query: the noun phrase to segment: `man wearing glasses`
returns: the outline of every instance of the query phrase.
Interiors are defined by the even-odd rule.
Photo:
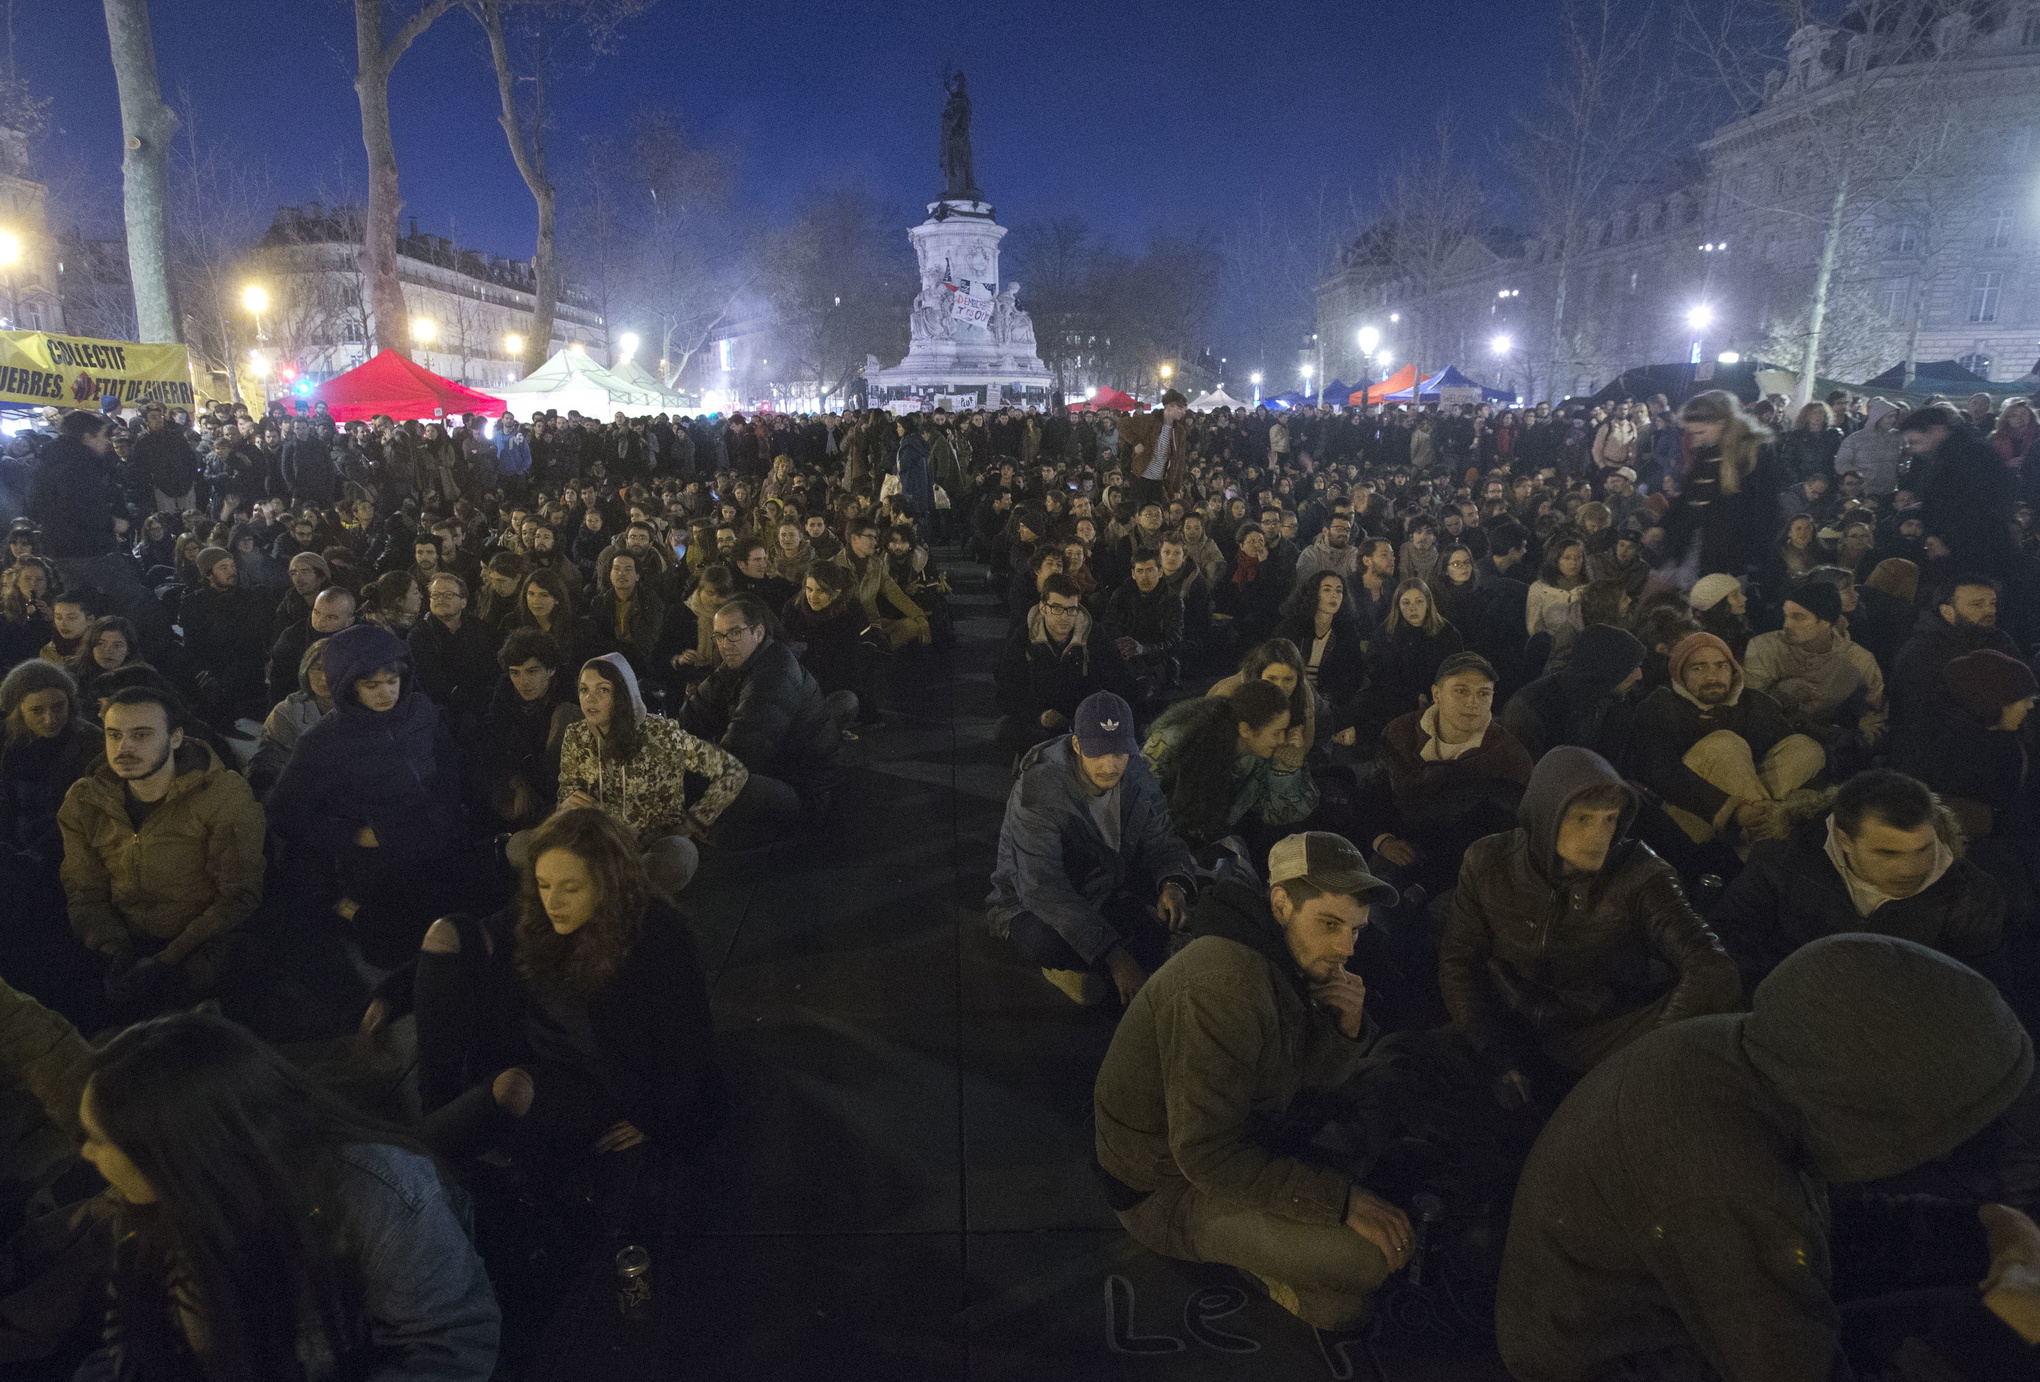
[[[1132,678],[1112,638],[1081,604],[1079,585],[1067,574],[1055,573],[1044,578],[1040,600],[1013,628],[995,674],[996,699],[1002,715],[999,730],[1000,741],[1017,753],[1060,733],[1065,733],[1078,705],[1093,692],[1108,691],[1128,699]]]
[[[717,610],[711,625],[721,664],[690,693],[680,717],[683,728],[698,738],[717,744],[744,763],[750,778],[728,813],[730,831],[757,829],[766,834],[782,832],[802,816],[812,821],[825,815],[839,772],[837,757],[842,736],[815,680],[785,644],[772,637],[770,613],[756,597],[739,594]]]
[[[413,628],[408,638],[413,667],[419,686],[436,705],[458,717],[479,717],[486,709],[499,673],[495,653],[498,640],[482,620],[467,617],[470,590],[464,578],[443,570],[431,576],[427,586],[428,615]]]

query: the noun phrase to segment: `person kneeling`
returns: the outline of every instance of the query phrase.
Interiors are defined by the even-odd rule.
[[[1255,1134],[1304,1095],[1334,1090],[1355,1076],[1378,1031],[1365,1013],[1366,986],[1345,967],[1374,902],[1392,903],[1395,890],[1366,872],[1359,851],[1340,835],[1313,832],[1287,836],[1269,852],[1267,890],[1229,879],[1207,886],[1192,920],[1193,940],[1143,985],[1119,1024],[1095,1085],[1096,1168],[1122,1225],[1144,1248],[1182,1260],[1230,1264],[1253,1276],[1283,1306],[1318,1328],[1343,1329],[1365,1316],[1371,1294],[1409,1259],[1413,1229],[1404,1213],[1355,1184],[1347,1173],[1273,1150]]]
[[[1109,979],[1126,1005],[1167,956],[1169,934],[1187,925],[1196,869],[1188,849],[1174,832],[1160,788],[1140,756],[1131,708],[1119,695],[1097,691],[1077,707],[1073,734],[1037,746],[1026,755],[1006,806],[986,914],[993,928],[1009,935],[1017,950],[1040,966],[1049,981],[1079,1003],[1103,1002]]]
[[[536,1174],[571,1172],[594,1158],[649,1143],[683,1155],[702,1147],[721,1125],[725,1088],[714,1059],[712,1025],[703,972],[687,925],[652,887],[632,834],[602,809],[582,808],[560,812],[535,830],[516,902],[487,918],[441,917],[423,940],[415,981],[423,1136],[441,1155],[456,1159],[499,1147]]]
[[[1441,946],[1439,979],[1454,1028],[1494,1076],[1493,1092],[1504,1108],[1519,1108],[1535,1100],[1547,1111],[1573,1080],[1646,1032],[1683,1018],[1730,1010],[1742,994],[1736,969],[1717,939],[1686,901],[1675,871],[1640,841],[1623,837],[1636,808],[1633,792],[1601,758],[1588,750],[1567,746],[1552,750],[1535,767],[1519,808],[1520,829],[1478,840],[1466,854]]]

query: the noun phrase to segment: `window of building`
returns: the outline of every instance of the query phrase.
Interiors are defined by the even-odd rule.
[[[1632,271],[1629,276],[1628,285],[1629,292],[1633,294],[1637,291],[1639,282],[1639,273],[1636,271]]]
[[[1992,356],[1980,353],[1972,353],[1958,358],[1957,363],[1974,374],[1985,379],[1989,379],[1992,362]]]
[[[1867,64],[1868,51],[1865,38],[1859,35],[1850,40],[1847,51],[1846,70],[1850,73],[1857,73],[1863,71]]]
[[[1997,321],[2002,290],[2003,273],[1999,271],[1984,271],[1976,274],[1973,283],[1968,320],[1973,323],[1990,323]]]
[[[1882,296],[1884,313],[1888,321],[1895,325],[1903,322],[1909,298],[1910,280],[1901,279],[1890,282],[1884,287]]]
[[[2021,47],[2040,47],[2040,10],[2034,10],[2026,15],[2021,32]]]
[[[2004,249],[2010,246],[2012,238],[2012,210],[2007,207],[1999,207],[1987,217],[1984,241],[1987,249]]]
[[[1919,229],[1916,223],[1905,221],[1895,224],[1892,231],[1892,249],[1894,253],[1905,254],[1917,253],[1919,246]]]

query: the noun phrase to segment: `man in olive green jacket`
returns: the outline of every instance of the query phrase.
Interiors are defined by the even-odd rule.
[[[106,758],[71,787],[57,816],[65,847],[61,872],[72,927],[86,946],[110,960],[109,995],[120,1007],[161,1008],[217,992],[228,970],[227,935],[255,909],[263,895],[265,817],[245,779],[224,767],[205,743],[184,740],[181,709],[167,693],[137,686],[116,694],[105,711]]]
[[[1288,836],[1269,852],[1270,887],[1227,880],[1205,889],[1192,920],[1193,940],[1145,981],[1120,1021],[1094,1089],[1097,1170],[1123,1226],[1143,1247],[1180,1260],[1228,1263],[1258,1278],[1274,1300],[1318,1328],[1344,1328],[1365,1315],[1369,1294],[1408,1259],[1412,1229],[1402,1212],[1357,1186],[1345,1172],[1275,1152],[1255,1141],[1253,1122],[1283,1115],[1300,1094],[1335,1090],[1353,1077],[1376,1034],[1364,1013],[1365,985],[1344,967],[1373,902],[1393,900],[1395,891],[1366,872],[1359,852],[1344,838],[1325,831]]]

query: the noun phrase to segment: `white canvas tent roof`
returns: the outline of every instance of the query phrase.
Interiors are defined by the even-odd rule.
[[[677,408],[697,407],[699,402],[664,386],[657,376],[646,370],[634,360],[626,360],[610,368],[609,373],[636,388],[659,398],[667,411]]]
[[[510,411],[524,418],[552,408],[562,414],[574,409],[587,416],[606,420],[617,411],[656,411],[668,405],[660,395],[634,385],[598,365],[584,353],[563,349],[517,383],[494,387],[493,393],[504,399]]]
[[[1195,411],[1208,411],[1220,408],[1240,409],[1245,406],[1240,401],[1229,396],[1221,388],[1202,396],[1190,403],[1189,408]]]

